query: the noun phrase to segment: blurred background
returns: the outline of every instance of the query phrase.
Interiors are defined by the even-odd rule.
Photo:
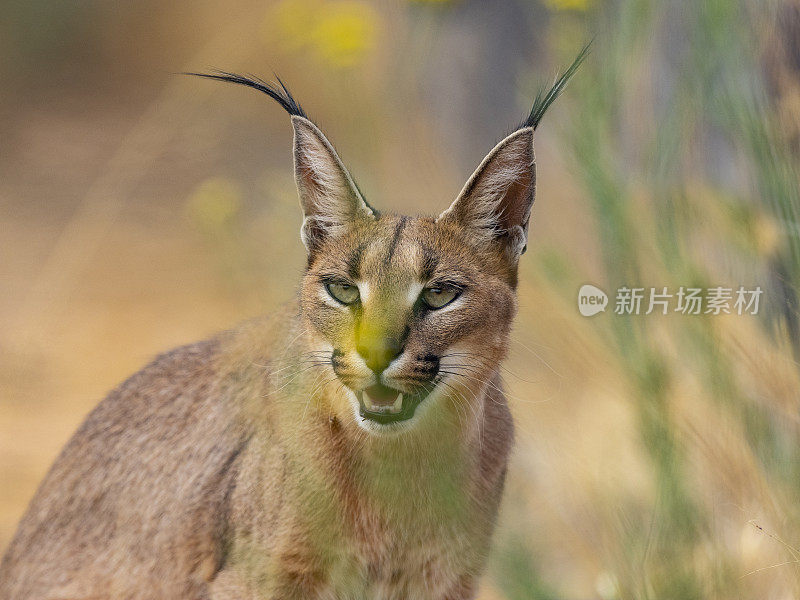
[[[391,0],[290,0],[193,3],[5,0],[0,28],[0,422],[0,552],[57,452],[97,400],[156,353],[212,334],[292,299],[305,258],[298,234],[301,218],[291,173],[291,127],[281,108],[252,90],[176,75],[214,67],[283,78],[335,144],[371,203],[381,209],[436,214],[448,205],[486,152],[525,116],[534,95],[594,37],[591,55],[537,132],[538,191],[528,252],[521,261],[520,310],[505,376],[518,427],[518,439],[492,558],[481,599],[784,599],[800,597],[800,345],[797,292],[800,279],[800,4],[795,0]],[[623,285],[763,288],[758,316],[613,315],[614,289]],[[586,319],[577,311],[577,291],[584,282],[600,286],[612,296],[607,312]]]

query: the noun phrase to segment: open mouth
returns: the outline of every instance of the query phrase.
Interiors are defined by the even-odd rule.
[[[380,384],[368,387],[357,393],[360,406],[360,417],[382,424],[387,424],[405,421],[413,417],[417,407],[427,394],[405,394],[395,389]]]

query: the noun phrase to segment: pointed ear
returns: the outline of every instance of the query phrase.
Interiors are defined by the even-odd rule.
[[[525,127],[513,133],[500,142],[486,157],[470,178],[454,203],[438,217],[437,221],[454,223],[463,228],[474,242],[480,244],[498,244],[513,262],[526,250],[529,220],[535,193],[535,164],[532,127]]]
[[[304,217],[301,233],[301,238],[309,253],[317,249],[326,237],[341,232],[357,219],[374,218],[374,213],[364,200],[352,179],[330,143],[318,128],[307,119],[299,116],[293,116],[291,120],[294,130],[294,163],[295,177]]]

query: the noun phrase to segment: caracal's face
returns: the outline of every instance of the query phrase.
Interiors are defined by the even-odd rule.
[[[463,422],[480,416],[479,399],[488,379],[505,352],[509,329],[515,311],[514,272],[499,253],[471,244],[470,239],[455,225],[426,218],[383,216],[351,224],[347,231],[332,237],[311,256],[302,287],[302,312],[314,341],[315,360],[329,361],[347,401],[331,408],[342,418],[376,434],[404,431],[435,414],[446,416],[452,422]]]
[[[423,421],[436,425],[433,414],[469,428],[482,418],[482,394],[504,353],[514,309],[518,258],[524,252],[535,187],[533,127],[523,127],[500,142],[485,158],[451,206],[436,218],[413,218],[378,214],[365,200],[333,148],[319,129],[304,117],[294,116],[295,140],[295,174],[304,219],[300,234],[308,252],[308,266],[301,289],[302,314],[312,343],[310,362],[330,366],[342,386],[342,393],[327,397],[332,413],[376,434],[404,431]]]
[[[313,347],[303,360],[332,369],[347,398],[344,409],[334,401],[330,407],[341,419],[348,410],[360,426],[376,434],[407,430],[438,406],[440,416],[472,415],[471,422],[479,421],[483,393],[504,354],[514,308],[518,260],[526,248],[536,180],[533,134],[542,117],[588,53],[588,44],[548,91],[539,93],[527,118],[488,153],[452,204],[435,219],[382,216],[369,205],[328,139],[310,119],[280,79],[276,84],[232,73],[218,72],[195,75],[248,86],[268,95],[290,113],[294,134],[293,152],[295,177],[304,218],[300,236],[308,253],[308,269],[303,280],[301,300],[304,325]]]

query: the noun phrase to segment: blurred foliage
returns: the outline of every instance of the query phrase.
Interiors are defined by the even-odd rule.
[[[638,0],[600,6],[585,23],[615,34],[598,38],[592,65],[575,86],[577,117],[570,137],[576,166],[595,214],[610,289],[638,281],[680,282],[754,276],[753,268],[772,269],[779,260],[784,285],[772,288],[795,346],[798,337],[792,321],[797,309],[795,292],[800,282],[800,257],[797,253],[798,196],[797,157],[786,154],[786,143],[772,123],[773,115],[763,89],[758,61],[752,60],[767,19],[749,20],[746,2],[703,2],[682,4],[680,18],[662,4]],[[747,443],[774,486],[783,486],[789,497],[800,499],[800,479],[789,465],[800,465],[800,440],[796,422],[788,431],[756,398],[748,397],[737,385],[731,355],[717,350],[729,333],[712,322],[671,319],[670,334],[681,347],[689,343],[693,350],[684,356],[665,346],[660,323],[653,320],[614,320],[610,334],[631,383],[643,446],[649,454],[658,491],[649,522],[643,520],[633,537],[647,541],[636,560],[644,568],[619,582],[621,598],[724,598],[742,591],[729,578],[737,558],[718,545],[711,515],[716,508],[702,501],[690,472],[695,467],[674,393],[691,376],[712,401],[719,402],[743,422]],[[731,244],[739,245],[751,269],[722,270],[707,259],[709,247],[717,256],[731,253]],[[732,160],[743,177],[720,179],[714,153]],[[687,49],[661,43],[680,34],[690,36]],[[662,94],[655,106],[641,103],[660,85]],[[741,182],[752,181],[756,192],[748,203]],[[691,244],[701,235],[705,251],[698,254]],[[780,519],[797,518],[790,504]],[[714,230],[702,231],[703,222],[715,222]],[[796,576],[789,587],[798,592]],[[645,114],[654,121],[641,123]]]

